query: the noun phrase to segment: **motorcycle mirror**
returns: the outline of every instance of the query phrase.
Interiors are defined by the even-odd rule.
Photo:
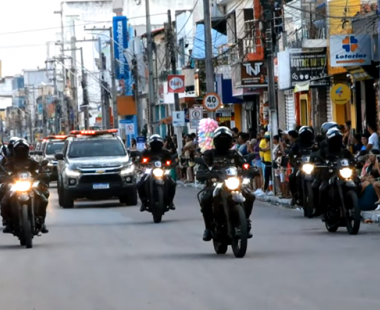
[[[47,166],[49,162],[48,160],[43,160],[40,164],[41,167]]]
[[[56,160],[63,160],[64,158],[63,153],[56,153],[54,157],[55,157]]]

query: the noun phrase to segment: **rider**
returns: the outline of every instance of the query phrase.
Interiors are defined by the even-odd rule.
[[[205,151],[203,155],[204,160],[208,167],[200,167],[197,174],[197,179],[200,181],[205,181],[209,179],[207,176],[209,166],[218,169],[233,165],[240,168],[246,162],[241,153],[235,150],[231,150],[233,139],[233,133],[228,127],[219,127],[214,132],[213,140],[214,144],[214,149]],[[208,241],[212,240],[211,227],[214,217],[212,208],[213,198],[212,194],[215,187],[208,187],[201,198],[201,212],[202,212],[205,224],[205,230],[203,236],[203,241]],[[251,223],[249,219],[252,211],[255,195],[250,191],[243,192],[243,194],[246,199],[244,205],[248,226],[249,237],[252,237],[251,231]]]
[[[7,172],[14,174],[23,171],[26,169],[32,174],[33,178],[37,178],[37,172],[40,167],[38,163],[29,157],[29,150],[30,148],[28,142],[24,139],[18,139],[14,144],[12,148],[12,156],[7,162],[4,167]],[[48,203],[48,195],[49,195],[47,186],[43,186],[41,193],[45,196],[39,199],[37,203],[38,209],[40,209],[35,213],[42,217],[41,230],[42,233],[49,233],[45,225],[46,211]],[[3,231],[5,233],[11,232],[8,221],[10,217],[10,200],[9,202],[10,194],[9,190],[5,195],[1,202],[1,214],[3,218],[3,224],[5,227]],[[45,177],[41,174],[41,178]]]
[[[154,134],[149,138],[148,143],[149,149],[145,149],[142,153],[141,158],[148,158],[150,162],[155,161],[159,161],[163,162],[172,161],[172,155],[169,150],[164,149],[164,141],[160,135]],[[176,182],[168,175],[165,176],[166,180],[165,184],[166,186],[166,205],[168,205],[171,210],[176,210],[173,202],[176,190]],[[145,174],[140,180],[137,185],[139,196],[142,203],[140,210],[141,212],[146,211],[149,199],[146,190],[145,182],[147,178]]]
[[[341,158],[349,159],[353,159],[354,157],[343,145],[343,136],[340,130],[331,122],[327,126],[326,123],[322,125],[321,132],[322,134],[325,133],[325,140],[321,144],[320,149],[316,152],[312,154],[312,160],[316,162],[335,161]],[[319,186],[319,204],[323,209],[327,203],[326,199],[328,195],[324,195],[327,189],[328,179],[329,173],[327,168],[321,168],[320,173],[313,183],[313,187]],[[326,131],[326,127],[330,128]]]
[[[0,163],[1,166],[4,166],[8,159],[12,157],[13,155],[13,148],[14,144],[21,138],[15,137],[13,137],[9,140],[6,153],[3,154],[7,156],[4,156],[2,159]]]

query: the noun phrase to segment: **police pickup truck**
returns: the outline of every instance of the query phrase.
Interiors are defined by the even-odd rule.
[[[131,205],[137,205],[137,196],[135,167],[129,154],[120,138],[117,134],[118,129],[110,129],[108,130],[97,130],[71,131],[65,142],[62,153],[58,153],[54,156],[58,162],[57,168],[58,172],[58,182],[57,187],[59,199],[59,204],[64,208],[73,208],[75,199],[84,198],[95,200],[118,198],[122,204]]]
[[[57,181],[57,162],[54,155],[58,152],[62,152],[63,147],[66,139],[67,139],[67,135],[53,135],[44,138],[41,143],[39,149],[30,154],[34,154],[34,159],[40,162],[43,160],[48,160],[48,167],[50,171],[50,181]]]

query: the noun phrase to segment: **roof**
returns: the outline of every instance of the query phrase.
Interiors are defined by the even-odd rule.
[[[153,37],[164,32],[165,29],[166,28],[162,27],[151,31],[151,33]],[[143,33],[145,34],[141,35],[142,38],[147,37],[147,33]]]

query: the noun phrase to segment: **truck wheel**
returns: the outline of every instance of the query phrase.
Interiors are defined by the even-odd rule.
[[[138,201],[137,192],[137,190],[135,186],[129,190],[127,195],[120,196],[120,203],[122,204],[126,204],[126,206],[133,206],[137,205]]]
[[[62,207],[66,209],[70,209],[74,207],[74,200],[69,192],[64,189],[65,188],[61,188],[62,200],[61,199],[62,205]]]

